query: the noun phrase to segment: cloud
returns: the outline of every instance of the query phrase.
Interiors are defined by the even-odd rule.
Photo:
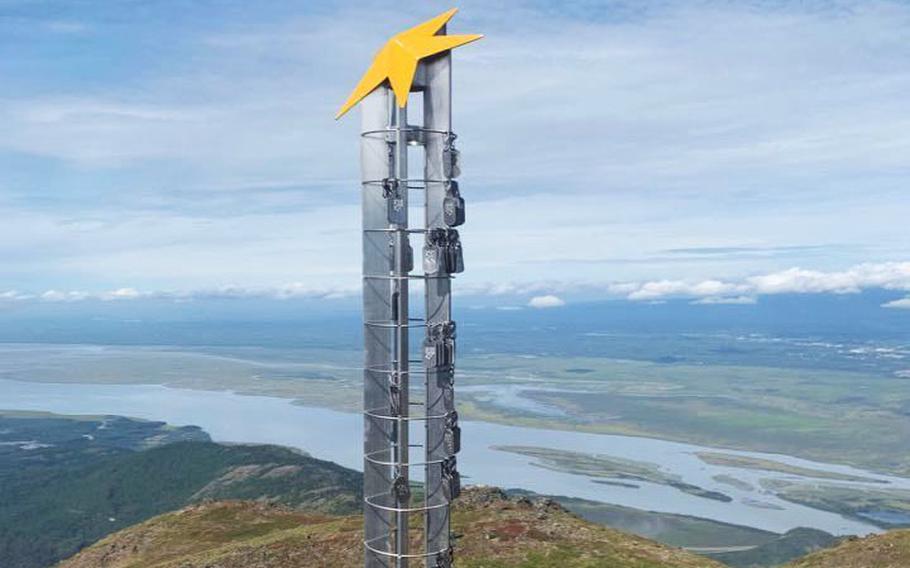
[[[29,300],[34,299],[34,295],[28,294],[24,294],[14,290],[9,290],[0,292],[0,301],[16,301]]]
[[[736,282],[710,279],[694,281],[678,280],[660,280],[628,285],[622,289],[629,290],[625,297],[631,300],[651,300],[676,297],[701,299],[698,303],[754,303],[754,297],[762,295],[823,293],[843,294],[858,293],[867,289],[910,290],[910,262],[890,262],[874,264],[862,264],[843,271],[822,271],[793,268],[761,275],[752,276]]]
[[[628,294],[628,298],[632,300],[652,300],[667,297],[680,296],[713,297],[746,292],[747,288],[741,284],[735,284],[714,280],[706,280],[698,282],[693,282],[662,280],[663,281],[647,282]]]
[[[826,272],[796,268],[761,276],[752,277],[747,280],[749,286],[758,294],[801,293],[855,293],[867,288],[880,288],[896,290],[910,290],[910,262],[890,262],[875,264],[862,264],[844,271]]]
[[[86,300],[92,297],[91,294],[79,291],[70,291],[48,290],[39,295],[41,300],[51,302],[70,302]]]
[[[462,187],[470,209],[463,236],[469,269],[458,282],[458,291],[527,297],[571,292],[652,301],[670,297],[734,298],[791,291],[854,292],[863,274],[834,278],[833,268],[910,256],[910,232],[905,231],[910,123],[907,109],[910,6],[903,2],[847,0],[776,3],[629,1],[554,3],[464,1],[452,31],[488,33],[486,40],[457,52],[455,119],[466,167]],[[399,13],[377,3],[241,3],[213,17],[210,8],[182,6],[176,23],[173,1],[151,3],[144,18],[132,18],[125,3],[93,3],[50,11],[23,1],[16,11],[61,33],[3,34],[18,62],[4,74],[0,110],[0,282],[20,290],[61,289],[61,281],[89,290],[112,290],[126,282],[136,290],[185,290],[216,293],[296,294],[283,283],[299,281],[301,290],[351,290],[359,281],[357,117],[336,123],[331,117],[383,41],[402,27],[401,12],[428,18],[436,10],[423,1],[401,0]],[[79,298],[79,293],[55,292],[49,298]],[[120,53],[117,66],[107,65],[110,53]]]
[[[910,310],[910,297],[887,302],[881,306],[885,308],[896,309],[906,309]]]
[[[667,279],[633,282],[614,282],[544,281],[525,283],[497,283],[486,285],[474,285],[469,288],[470,293],[478,295],[523,295],[536,294],[535,299],[560,294],[594,299],[603,298],[624,298],[632,301],[657,302],[675,298],[692,300],[696,304],[754,304],[760,296],[787,294],[851,294],[874,289],[910,291],[910,262],[861,263],[845,270],[835,271],[809,270],[797,267],[738,279],[705,279],[675,280]],[[886,307],[902,308],[909,299],[888,303]]]
[[[565,296],[593,299],[611,299],[624,298],[630,301],[662,303],[670,299],[690,299],[692,304],[706,305],[729,304],[744,305],[755,304],[761,296],[788,294],[854,294],[867,290],[878,289],[910,292],[910,262],[890,262],[875,264],[863,264],[841,271],[821,271],[793,268],[734,281],[717,279],[675,280],[664,279],[651,281],[606,283],[569,281],[501,282],[463,286],[457,289],[459,296],[531,297],[526,306],[541,309],[566,306]],[[90,300],[114,301],[119,300],[160,299],[180,301],[214,299],[337,299],[355,297],[361,293],[359,285],[315,285],[303,281],[270,286],[227,285],[178,290],[143,290],[127,287],[98,292],[51,289],[37,294],[11,290],[0,293],[0,301],[21,301],[72,302]],[[910,297],[882,304],[885,308],[910,309]],[[496,308],[502,310],[518,310],[520,306],[507,304]]]
[[[565,306],[566,302],[558,296],[552,295],[545,295],[543,296],[536,296],[530,299],[528,303],[529,307],[541,309],[554,308]]]
[[[135,299],[141,297],[142,295],[140,292],[133,288],[122,288],[111,291],[108,295],[108,298],[113,300],[118,299]]]
[[[0,292],[0,301],[15,302],[36,300],[46,302],[117,301],[140,300],[165,300],[182,301],[224,299],[264,299],[279,300],[302,299],[340,299],[358,296],[361,290],[354,288],[324,288],[307,286],[301,283],[291,283],[273,287],[247,287],[227,285],[222,287],[187,290],[141,291],[134,288],[121,288],[107,291],[93,292],[78,290],[61,290],[51,289],[38,294],[27,294],[12,290]]]
[[[747,296],[737,296],[735,297],[711,297],[701,298],[692,302],[693,304],[700,305],[752,305],[757,303],[757,299],[755,297]]]

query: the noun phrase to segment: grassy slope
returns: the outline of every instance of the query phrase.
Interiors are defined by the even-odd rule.
[[[205,442],[180,442],[148,450],[106,456],[74,469],[68,464],[42,472],[38,475],[18,478],[14,487],[3,488],[6,512],[0,520],[0,564],[6,568],[29,568],[51,564],[114,531],[201,499],[256,498],[332,512],[349,513],[358,509],[361,478],[356,472],[279,447],[271,446],[228,446]]]
[[[737,568],[749,568],[755,566],[776,566],[794,558],[802,556],[810,552],[828,547],[834,546],[840,539],[826,532],[808,528],[796,528],[767,543],[758,546],[749,550],[711,554],[711,557]]]
[[[338,568],[359,566],[361,553],[360,517],[329,517],[297,512],[278,507],[235,502],[218,502],[193,507],[159,517],[111,536],[62,564],[61,568],[199,568],[211,566],[222,568]],[[471,489],[459,501],[453,519],[453,527],[457,535],[458,565],[463,568],[720,568],[716,562],[641,538],[598,526],[578,518],[551,502],[511,498],[494,489]]]
[[[851,538],[846,540],[838,546],[831,549],[820,551],[788,564],[786,568],[905,568],[910,567],[910,530],[900,530],[864,538]]]

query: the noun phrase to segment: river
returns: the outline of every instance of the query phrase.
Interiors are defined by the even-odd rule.
[[[910,479],[876,474],[849,467],[813,462],[782,455],[733,451],[645,438],[516,427],[480,422],[463,422],[463,449],[458,463],[467,483],[526,489],[545,494],[572,496],[648,510],[690,515],[780,532],[799,526],[815,527],[835,534],[864,534],[876,531],[875,527],[833,514],[789,503],[759,489],[758,483],[761,478],[793,478],[795,476],[705,464],[694,453],[700,451],[716,451],[771,459],[809,468],[868,477],[889,482],[891,487],[910,488]],[[279,444],[300,448],[319,458],[330,460],[351,468],[361,469],[361,415],[320,408],[299,406],[286,399],[221,392],[189,390],[150,385],[111,385],[40,383],[0,380],[0,409],[46,411],[63,414],[113,414],[203,427],[216,441]],[[492,449],[501,445],[526,445],[606,455],[655,463],[688,483],[732,496],[731,503],[690,495],[668,486],[635,481],[637,488],[598,484],[588,477],[532,466],[530,458]],[[716,482],[713,476],[731,475],[756,487],[751,491]]]

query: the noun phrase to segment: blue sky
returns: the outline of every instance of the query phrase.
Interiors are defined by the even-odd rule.
[[[458,285],[465,294],[522,296],[538,307],[558,306],[572,298],[617,297],[650,302],[678,296],[705,303],[749,303],[768,293],[850,293],[873,287],[910,292],[910,96],[910,3],[870,1],[741,2],[700,0],[688,2],[461,2],[452,31],[486,33],[486,40],[456,51],[455,120],[465,164],[462,188],[470,208],[463,232],[469,268]],[[6,302],[225,296],[256,297],[337,296],[355,294],[359,284],[357,117],[335,122],[332,116],[387,36],[451,7],[440,2],[110,1],[0,0],[0,269],[0,297]],[[910,299],[891,304],[910,308]]]

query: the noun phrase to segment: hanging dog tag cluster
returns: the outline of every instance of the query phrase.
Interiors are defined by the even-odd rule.
[[[459,233],[456,229],[436,228],[428,231],[424,249],[423,264],[425,275],[436,276],[460,273],[464,271],[464,262],[463,251]]]
[[[424,364],[427,369],[440,370],[450,370],[454,367],[455,361],[455,333],[456,325],[454,321],[447,321],[435,324],[429,327],[426,339],[424,343]]]
[[[464,272],[464,261],[462,245],[457,228],[465,223],[465,202],[460,193],[459,183],[455,179],[460,173],[460,154],[454,146],[454,135],[446,140],[443,150],[443,171],[445,178],[445,193],[443,198],[441,225],[428,230],[423,253],[423,269],[427,276],[446,276]],[[448,394],[441,442],[446,456],[441,463],[442,492],[449,501],[456,499],[461,494],[461,477],[457,467],[456,455],[461,449],[461,430],[451,391],[454,381],[456,325],[454,321],[442,321],[428,327],[426,340],[424,344],[424,362],[427,369],[433,369],[437,374],[441,384]],[[442,555],[437,558],[436,566],[450,567],[450,557]]]

